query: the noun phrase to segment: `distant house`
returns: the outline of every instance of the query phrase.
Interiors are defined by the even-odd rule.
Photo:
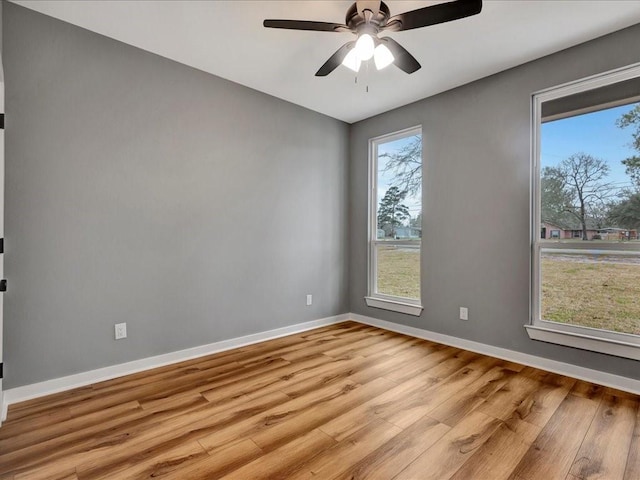
[[[421,238],[421,227],[406,227],[395,227],[395,239],[417,239]]]
[[[579,222],[574,223],[556,222],[542,222],[540,235],[542,239],[582,239],[582,229]],[[638,231],[614,227],[598,228],[592,223],[587,221],[587,240],[597,239],[606,240],[638,240]]]
[[[397,240],[408,240],[417,239],[421,238],[421,227],[411,227],[399,226],[394,228],[394,238]],[[387,235],[388,231],[385,231],[385,229],[377,229],[377,238],[379,239],[390,238],[390,235]],[[387,226],[386,228],[391,228]]]
[[[541,225],[540,239],[582,239],[583,233],[582,228],[579,222],[561,222],[563,223],[557,222],[552,223],[543,221]],[[587,239],[592,239],[599,234],[599,229],[588,221],[587,224]]]
[[[612,227],[600,229],[599,234],[603,240],[638,240],[638,234],[637,230],[632,230]]]

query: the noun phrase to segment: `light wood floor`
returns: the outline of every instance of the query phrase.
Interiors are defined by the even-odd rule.
[[[11,406],[7,421],[0,429],[0,479],[218,479],[398,479],[517,480],[640,479],[640,397],[528,367],[354,323],[348,322],[150,371]]]

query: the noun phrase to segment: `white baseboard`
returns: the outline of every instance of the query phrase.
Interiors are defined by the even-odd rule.
[[[52,394],[134,373],[159,367],[261,342],[345,321],[350,318],[350,314],[342,314],[249,335],[142,359],[36,383],[6,390],[3,395],[4,399],[2,407],[2,422],[7,418],[8,405]]]
[[[471,351],[498,358],[507,360],[640,395],[640,381],[629,378],[502,348],[409,326],[402,325],[357,314],[349,313],[302,323],[183,350],[59,378],[6,390],[2,407],[2,421],[6,419],[8,405],[130,374],[261,342],[349,320]]]
[[[633,379],[583,367],[503,348],[477,342],[409,326],[402,325],[357,314],[350,314],[350,319],[357,322],[431,341],[518,363],[567,376],[640,395],[640,380]]]

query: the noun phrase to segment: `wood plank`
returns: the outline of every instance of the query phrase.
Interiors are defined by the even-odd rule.
[[[518,416],[531,424],[543,427],[549,420],[574,386],[577,380],[551,373],[548,373],[541,377],[542,382],[530,395],[521,402],[517,409]]]
[[[482,479],[500,480],[507,479],[531,446],[541,431],[541,427],[529,423],[523,420],[518,413],[514,412],[510,418],[500,426],[480,448],[474,453],[449,480],[457,480]]]
[[[466,417],[396,476],[393,480],[440,480],[450,478],[476,450],[484,444],[502,424],[502,422],[480,412],[474,411]]]
[[[324,336],[330,335],[331,336],[337,336],[351,333],[355,330],[359,330],[364,329],[365,325],[351,321],[346,321],[341,323],[318,328],[305,332],[301,333],[300,336],[307,340],[315,340]]]
[[[110,442],[124,441],[130,432],[148,428],[149,419],[158,422],[163,422],[177,416],[187,414],[206,405],[206,401],[201,396],[199,400],[193,400],[184,403],[179,410],[172,406],[165,410],[151,412],[136,410],[115,417],[100,424],[79,428],[67,434],[36,442],[35,439],[29,446],[13,451],[0,454],[0,472],[17,471],[47,464],[59,464],[63,470],[71,457],[82,451],[88,451],[101,445],[106,448]]]
[[[407,350],[414,350],[419,347],[423,351],[435,351],[437,346],[427,345],[423,340],[402,335],[398,335],[398,337],[388,340],[383,344],[372,345],[359,351],[359,355],[367,357],[369,356],[386,355],[394,355],[399,354]]]
[[[577,380],[575,384],[570,393],[575,396],[599,401],[602,397],[605,390],[605,387],[581,380]]]
[[[165,474],[161,478],[165,480],[208,479],[217,479],[240,468],[245,465],[254,460],[261,457],[263,453],[250,439],[245,439],[232,443],[221,449],[196,462],[189,465]]]
[[[541,388],[541,383],[528,375],[533,369],[526,367],[520,374],[509,379],[507,383],[488,397],[484,403],[478,407],[478,411],[490,416],[506,421],[512,414],[514,410],[522,405],[537,389]]]
[[[319,342],[311,345],[307,344],[304,348],[301,348],[284,353],[279,356],[284,359],[290,361],[295,361],[307,355],[320,353],[325,354],[326,351],[331,349],[349,345],[360,340],[371,338],[366,331],[359,331],[352,335],[338,336],[337,339],[330,342]]]
[[[0,457],[0,471],[17,471],[47,465],[50,471],[55,473],[65,470],[70,464],[86,470],[85,464],[96,465],[100,462],[107,463],[113,468],[117,468],[119,462],[126,462],[136,447],[144,449],[153,444],[158,452],[174,447],[177,443],[192,439],[196,436],[207,432],[207,428],[218,428],[217,422],[232,423],[236,420],[255,414],[257,410],[270,408],[287,400],[286,394],[278,393],[259,399],[239,398],[223,405],[210,405],[199,402],[188,406],[181,414],[172,409],[167,412],[143,412],[140,417],[123,423],[116,418],[111,422],[117,422],[115,426],[103,428],[104,435],[97,435],[93,429],[85,429],[78,432],[79,438],[67,436],[47,441]],[[109,455],[105,457],[107,450]]]
[[[470,384],[451,400],[442,403],[429,413],[429,416],[449,426],[455,426],[463,418],[478,407],[485,402],[488,397],[504,386],[514,374],[516,373],[501,366],[495,366]]]
[[[249,378],[245,381],[239,381],[218,387],[214,390],[207,390],[202,393],[208,400],[213,401],[217,396],[231,393],[240,390],[249,396],[254,397],[277,391],[282,391],[292,398],[296,398],[314,389],[323,387],[348,378],[356,371],[367,366],[373,367],[379,362],[361,357],[351,358],[347,357],[335,359],[319,354],[323,361],[298,370],[294,368],[273,372],[278,374],[277,378],[269,378],[262,382],[254,382],[253,378]],[[298,365],[297,361],[291,365]]]
[[[402,432],[400,428],[381,419],[373,419],[372,421],[348,437],[305,462],[303,475],[299,476],[293,475],[286,477],[292,480],[308,477],[308,471],[313,477],[328,479],[338,476],[348,470],[354,463],[359,461]]]
[[[282,378],[294,378],[314,369],[320,366],[327,365],[331,366],[332,362],[330,358],[322,355],[315,355],[303,361],[293,363],[287,362],[276,368],[263,371],[259,371],[243,376],[236,376],[230,380],[226,378],[221,381],[215,379],[210,383],[201,385],[195,388],[209,401],[214,402],[234,395],[241,394],[251,396],[255,393],[256,397],[261,395],[279,390],[278,388],[266,388],[270,386],[279,386]]]
[[[50,395],[12,405],[9,406],[7,418],[1,427],[9,426],[16,421],[21,423],[27,419],[34,419],[36,424],[51,415],[54,408],[65,408],[67,403],[81,401],[92,397],[94,390],[89,386],[83,387],[69,391]],[[49,402],[45,399],[50,398]]]
[[[14,475],[14,480],[78,480],[78,476],[76,474],[75,469],[70,468],[62,472],[59,472],[53,475],[45,469],[40,468],[29,472]]]
[[[514,475],[529,480],[546,480],[566,477],[595,414],[600,402],[570,394],[564,400],[544,428],[534,443],[514,470]]]
[[[294,398],[307,394],[311,391],[336,382],[347,379],[354,383],[361,384],[367,383],[380,377],[380,371],[385,365],[394,364],[399,360],[394,357],[389,358],[381,357],[374,359],[363,357],[356,357],[354,358],[338,358],[331,364],[307,373],[296,378],[290,378],[284,379],[278,386],[279,390]]]
[[[569,473],[584,480],[605,478],[610,479],[623,479],[635,424],[638,402],[625,397],[620,397],[606,392],[597,411],[594,419],[584,439]]]
[[[339,357],[343,355],[355,355],[366,356],[365,353],[371,353],[371,347],[377,346],[379,350],[381,340],[384,341],[394,338],[395,334],[380,329],[375,335],[370,335],[358,341],[329,349],[325,350],[323,354],[333,357]]]
[[[406,382],[394,386],[375,397],[368,399],[354,408],[343,412],[320,426],[319,428],[337,441],[341,441],[352,434],[365,426],[372,418],[383,418],[384,412],[389,412],[393,413],[398,409],[403,407],[400,402],[417,391],[421,394],[426,386],[420,381]]]
[[[223,477],[226,480],[245,480],[250,479],[255,480],[288,479],[303,467],[304,463],[329,447],[335,444],[335,441],[321,431],[314,429],[284,446],[267,454],[262,456],[248,464]]]
[[[68,408],[64,407],[52,409],[38,416],[22,417],[12,418],[13,413],[9,413],[9,418],[13,421],[8,421],[3,423],[0,429],[0,441],[9,440],[23,434],[36,431],[41,428],[45,428],[51,426],[55,427],[59,423],[70,419],[71,415]],[[3,452],[2,448],[0,448],[0,452]]]
[[[142,404],[147,404],[153,400],[162,400],[178,394],[191,394],[193,390],[193,383],[205,382],[223,378],[235,378],[240,375],[235,363],[227,366],[204,370],[182,376],[171,381],[164,381],[162,390],[156,385],[145,385],[137,389],[122,391],[109,395],[101,396],[99,390],[92,402],[85,402],[69,407],[73,415],[82,415],[126,401],[137,400]],[[251,372],[262,369],[273,369],[290,364],[282,359],[266,360],[262,365],[251,367]]]
[[[254,440],[261,430],[272,430],[279,424],[291,419],[297,418],[304,414],[306,419],[311,409],[315,406],[321,405],[329,401],[346,395],[353,390],[358,390],[358,386],[347,380],[294,399],[287,399],[267,410],[258,412],[240,421],[225,423],[208,435],[203,435],[198,441],[210,452],[224,446],[229,442],[235,441],[243,436],[250,437]],[[384,383],[379,388],[386,387]],[[263,448],[262,444],[257,446]],[[304,426],[300,427],[304,431]]]
[[[420,345],[411,351],[404,353],[406,360],[404,364],[396,368],[385,373],[385,377],[397,383],[401,383],[425,372],[431,370],[440,365],[449,366],[453,369],[449,374],[458,369],[468,358],[460,358],[460,350],[452,347],[447,347],[434,351],[424,350]],[[436,375],[447,376],[445,371]]]
[[[83,467],[78,467],[77,472],[79,478],[90,478],[94,480],[111,480],[115,478],[164,478],[171,473],[183,470],[203,459],[209,458],[205,449],[196,441],[190,441],[155,456],[153,447],[149,448],[143,452],[129,457],[126,462],[119,463],[118,468],[112,468],[107,464],[102,462],[98,465],[90,464]]]
[[[77,418],[68,418],[52,425],[44,424],[39,427],[17,433],[14,437],[0,439],[0,451],[2,455],[39,443],[49,440],[71,435],[83,429],[91,428],[103,430],[104,423],[114,417],[126,418],[129,413],[136,417],[141,413],[141,407],[137,401],[125,403],[85,416]],[[32,422],[25,422],[29,426]]]
[[[632,480],[640,478],[640,396],[637,400],[637,411],[634,432],[630,446],[628,458],[626,464],[624,480]]]
[[[186,367],[179,366],[175,366],[173,371],[169,369],[161,368],[159,373],[152,371],[149,375],[133,379],[124,380],[120,379],[110,380],[97,385],[92,386],[97,396],[105,397],[116,394],[129,393],[132,397],[141,398],[137,393],[139,388],[143,386],[157,385],[160,382],[169,385],[179,381],[182,384],[192,384],[197,375],[203,376],[201,373],[206,371],[209,375],[203,375],[206,378],[224,373],[237,371],[240,365],[238,362],[228,362],[224,359],[216,359],[217,365],[201,369],[194,365]],[[138,374],[133,374],[137,377]]]
[[[361,460],[352,464],[348,469],[333,476],[336,480],[358,480],[362,479],[375,480],[387,480],[393,478],[401,471],[449,431],[450,427],[429,417],[425,416],[386,442]]]
[[[158,455],[169,451],[183,443],[193,441],[227,426],[236,424],[254,416],[259,412],[267,411],[288,401],[288,396],[278,392],[256,399],[238,399],[237,403],[230,409],[228,405],[222,406],[207,406],[190,414],[171,418],[158,425],[150,425],[140,430],[127,432],[127,437],[120,442],[120,437],[115,439],[115,443],[109,447],[109,459],[102,459],[100,470],[101,474],[114,471],[130,461],[132,449],[136,448],[145,452],[150,451]],[[100,453],[99,445],[88,451],[79,452],[76,462],[78,471],[89,477],[93,476],[94,468],[96,468],[96,455]]]
[[[305,431],[317,428],[338,415],[342,412],[350,410],[364,402],[369,398],[379,395],[390,388],[392,384],[387,379],[379,378],[364,385],[358,385],[354,388],[345,389],[344,393],[313,404],[311,408],[306,408],[303,417],[295,419],[288,415],[286,419],[256,433],[250,433],[251,437],[257,445],[265,451],[269,451],[282,445],[291,439],[301,435]]]
[[[395,409],[387,412],[380,413],[381,417],[398,426],[405,428],[443,403],[449,400],[471,384],[494,366],[499,361],[489,357],[476,357],[476,359],[443,380],[432,385],[421,391],[408,396],[399,403]]]

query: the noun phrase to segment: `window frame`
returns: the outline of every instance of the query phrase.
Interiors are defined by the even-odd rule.
[[[570,253],[586,253],[614,255],[640,255],[637,248],[632,249],[629,245],[619,244],[598,244],[597,248],[587,244],[545,244],[540,237],[541,213],[541,179],[540,150],[542,115],[542,103],[549,101],[603,87],[640,77],[640,63],[631,65],[533,93],[531,99],[531,201],[530,242],[531,254],[530,317],[529,322],[525,327],[531,339],[583,349],[631,359],[640,360],[640,335],[617,332],[544,320],[541,315],[541,295],[542,291],[541,258],[542,251],[550,251]],[[553,120],[590,112],[586,111],[578,111],[568,115],[553,117]],[[616,106],[613,102],[608,108]],[[594,107],[591,111],[601,110]]]
[[[394,311],[411,315],[419,316],[423,309],[421,302],[422,271],[421,267],[422,251],[422,237],[418,240],[378,240],[377,235],[377,223],[378,203],[377,199],[378,167],[378,146],[382,144],[419,134],[421,138],[422,148],[423,144],[422,126],[419,125],[369,139],[368,146],[368,167],[369,171],[368,190],[368,237],[367,246],[368,268],[368,289],[365,298],[366,304],[371,307]],[[419,291],[420,298],[415,299],[390,295],[377,292],[377,247],[381,245],[418,245],[420,253],[420,263],[419,276],[420,286]],[[421,159],[424,172],[424,153]]]

